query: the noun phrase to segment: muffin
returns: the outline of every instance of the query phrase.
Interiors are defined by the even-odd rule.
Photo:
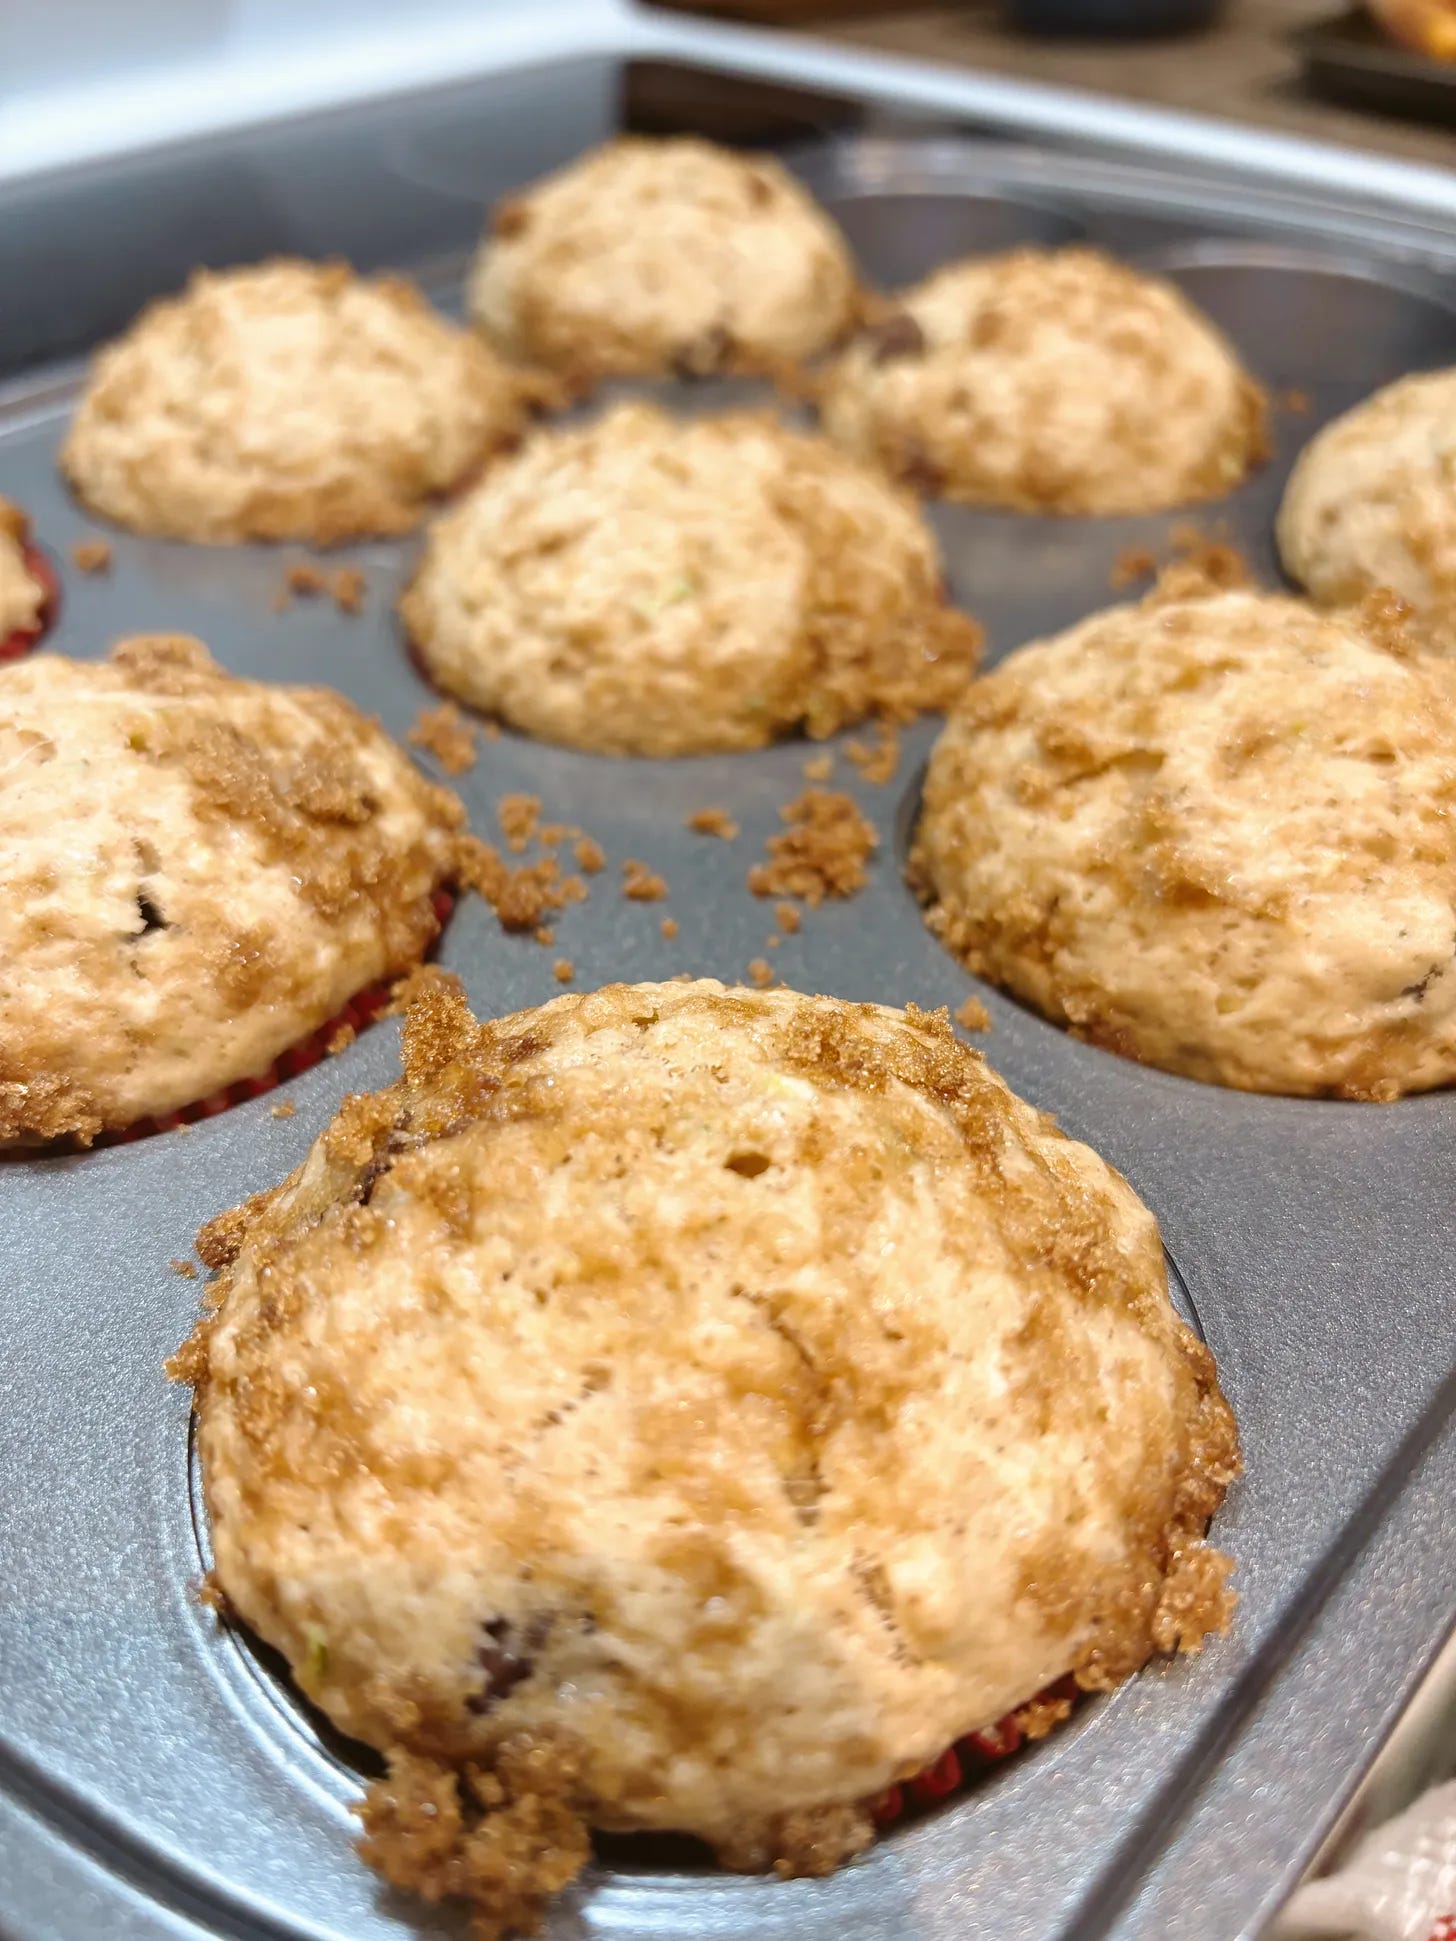
[[[621,405],[591,426],[539,433],[431,528],[422,567],[401,603],[402,616],[424,666],[440,688],[540,739],[605,753],[661,756],[755,748],[798,728],[820,737],[874,712],[901,719],[948,703],[962,686],[979,653],[979,629],[945,602],[934,536],[908,497],[820,440],[790,431],[768,416],[740,414],[684,423],[641,403]]]
[[[1387,387],[1323,429],[1303,452],[1288,483],[1278,519],[1278,541],[1286,570],[1322,603],[1345,604],[1380,586],[1393,590],[1416,609],[1412,625],[1426,645],[1456,654],[1456,369],[1411,376]]]
[[[1168,281],[1138,273],[1090,249],[1027,250],[951,264],[900,296],[897,311],[863,333],[826,376],[821,402],[824,425],[837,440],[930,495],[1045,514],[1128,514],[1168,509],[1230,492],[1267,453],[1265,399],[1222,336]]]
[[[0,1147],[69,1138],[78,1144],[194,1101],[255,1073],[336,1013],[357,990],[419,961],[438,930],[431,894],[453,874],[462,812],[454,796],[429,784],[378,727],[329,690],[270,687],[225,675],[195,640],[143,637],[121,642],[103,664],[37,654],[0,669],[0,954],[8,970],[0,989]]]
[[[344,264],[275,259],[256,266],[195,274],[183,294],[154,303],[95,360],[61,454],[61,467],[78,496],[96,513],[141,533],[211,543],[290,539],[322,544],[405,531],[417,523],[431,500],[455,486],[520,433],[522,386],[475,336],[437,316],[411,284],[397,278],[360,279]]]
[[[172,1370],[193,1383],[217,1583],[230,1608],[285,1655],[307,1696],[388,1761],[364,1806],[364,1855],[400,1886],[474,1899],[482,1936],[524,1927],[588,1857],[587,1829],[674,1829],[703,1837],[730,1868],[825,1873],[872,1837],[867,1798],[1063,1673],[1105,1691],[1160,1651],[1194,1650],[1229,1618],[1228,1560],[1204,1545],[1205,1527],[1238,1463],[1234,1426],[1207,1352],[1171,1309],[1155,1221],[1120,1177],[1008,1091],[939,1015],[703,983],[614,986],[478,1025],[445,980],[434,980],[406,1017],[402,1082],[348,1102],[290,1179],[203,1230],[202,1258],[220,1270],[207,1315]]]
[[[0,495],[0,661],[11,659],[28,649],[43,632],[54,593],[54,582],[36,548],[30,543],[28,518],[22,509],[12,501]]]
[[[833,224],[777,162],[765,156],[735,154],[701,140],[624,138],[608,143],[497,207],[468,281],[468,305],[473,318],[504,352],[581,376],[767,369],[813,357],[845,332],[857,311],[856,280],[847,247]]]
[[[1456,667],[1412,652],[1391,604],[1326,615],[1295,599],[1239,590],[1192,598],[1172,587],[1138,605],[1116,607],[1012,656],[970,690],[932,753],[911,869],[935,931],[967,964],[1097,1045],[1195,1079],[1256,1091],[1382,1101],[1451,1082],[1456,1062]]]

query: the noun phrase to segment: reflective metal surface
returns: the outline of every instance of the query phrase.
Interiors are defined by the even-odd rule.
[[[899,869],[931,723],[908,734],[898,779],[879,789],[836,767],[883,832],[870,887],[852,903],[815,912],[771,956],[788,983],[851,997],[955,1007],[974,989],[994,1018],[985,1050],[1010,1083],[1119,1165],[1154,1209],[1242,1424],[1248,1469],[1217,1522],[1243,1599],[1234,1631],[1199,1658],[1152,1670],[973,1791],[899,1830],[834,1879],[785,1883],[676,1871],[622,1847],[551,1915],[550,1936],[675,1941],[1223,1940],[1255,1930],[1349,1792],[1456,1613],[1456,1547],[1449,1542],[1456,1323],[1449,1238],[1456,1094],[1375,1107],[1256,1098],[1193,1085],[1085,1047],[969,977],[926,933]],[[344,1093],[386,1082],[395,1070],[394,1027],[384,1024],[278,1093],[179,1133],[82,1156],[11,1161],[0,1168],[0,1547],[0,1931],[24,1941],[223,1936],[239,1941],[358,1941],[463,1933],[463,1923],[388,1893],[349,1851],[357,1755],[319,1729],[274,1663],[217,1624],[192,1595],[207,1544],[190,1472],[187,1397],[164,1382],[160,1363],[190,1328],[199,1286],[171,1272],[201,1220],[293,1166]],[[1246,194],[1180,174],[969,141],[846,139],[797,158],[881,281],[919,273],[950,250],[1083,235],[1172,274],[1218,319],[1271,390],[1303,389],[1311,409],[1278,416],[1276,461],[1221,506],[1197,510],[1273,577],[1271,518],[1293,453],[1324,419],[1404,369],[1456,361],[1456,239],[1412,228],[1392,256],[1312,199]],[[606,132],[634,97],[615,76],[581,63],[427,104],[396,103],[388,139],[343,115],[290,151],[176,155],[129,194],[80,179],[46,206],[47,233],[76,240],[110,229],[131,298],[176,281],[180,232],[220,257],[294,246],[411,259],[469,247],[485,200]],[[502,793],[524,789],[604,842],[613,862],[547,948],[503,936],[481,904],[462,905],[441,953],[487,1013],[548,999],[558,953],[574,960],[577,986],[691,971],[740,978],[774,925],[743,879],[801,780],[806,746],[664,764],[593,759],[502,735],[457,784],[484,835]],[[416,550],[410,541],[344,551],[369,577],[365,613],[348,619],[317,599],[271,611],[289,550],[188,548],[113,534],[113,571],[89,580],[69,571],[54,649],[89,658],[129,630],[194,630],[238,673],[335,684],[402,736],[430,695],[403,651],[391,607]],[[1073,522],[934,507],[954,596],[985,622],[993,658],[1108,601],[1113,566],[1126,546],[1160,545],[1186,515]],[[67,409],[67,374],[31,367],[0,406],[0,490],[22,501],[56,556],[94,528],[66,498],[52,463]],[[76,345],[109,325],[110,295],[69,317],[75,255],[35,259],[20,308]],[[625,902],[615,871],[631,855],[666,874],[667,905]],[[685,814],[723,804],[743,828],[731,845],[689,835]],[[659,391],[694,411],[727,395],[712,385]],[[453,271],[430,287],[448,305],[459,287]]]

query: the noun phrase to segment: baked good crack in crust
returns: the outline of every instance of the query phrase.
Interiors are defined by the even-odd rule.
[[[1227,494],[1267,455],[1266,402],[1227,342],[1169,281],[1135,271],[1092,249],[1026,250],[949,265],[897,297],[898,309],[863,332],[825,377],[820,405],[825,426],[834,438],[930,496],[1044,513],[1125,514],[1166,509]]]
[[[214,543],[293,538],[320,544],[409,530],[438,498],[520,435],[524,386],[476,336],[437,315],[413,286],[399,277],[358,278],[346,264],[280,258],[244,268],[196,272],[182,294],[153,303],[95,359],[61,455],[62,471],[91,510],[139,533]]]
[[[264,1071],[275,1057],[332,1017],[356,991],[419,962],[438,930],[431,894],[453,875],[463,812],[453,795],[428,783],[379,727],[332,691],[269,686],[226,675],[192,639],[142,636],[119,644],[104,663],[78,662],[38,653],[0,669],[0,1038],[0,1146],[69,1138],[84,1144]]]
[[[813,356],[843,334],[854,318],[859,297],[849,252],[833,224],[781,165],[768,156],[737,154],[696,138],[614,140],[497,206],[471,275],[467,298],[473,318],[506,353],[579,375],[769,369]]]
[[[1326,614],[1292,598],[1238,591],[1186,598],[1175,585],[1017,652],[969,689],[930,761],[911,869],[936,933],[972,967],[1095,1043],[1186,1076],[1256,1091],[1386,1100],[1456,1079],[1456,667],[1412,650],[1398,603],[1377,597],[1360,610]]]
[[[945,601],[936,539],[915,504],[876,473],[822,441],[752,413],[682,422],[641,403],[619,406],[594,424],[537,434],[431,528],[422,565],[401,604],[403,620],[429,673],[448,692],[540,739],[605,753],[661,756],[755,748],[798,728],[820,737],[873,713],[904,720],[924,708],[944,708],[959,693],[979,654],[979,628]]]
[[[198,1246],[219,1273],[208,1313],[172,1371],[192,1381],[218,1582],[232,1608],[286,1656],[308,1697],[390,1763],[365,1805],[365,1855],[400,1885],[473,1898],[483,1936],[525,1926],[587,1858],[587,1828],[687,1830],[735,1868],[824,1873],[870,1839],[866,1798],[1065,1673],[1099,1691],[1228,1621],[1227,1563],[1203,1538],[1239,1457],[1209,1353],[1173,1313],[1155,1221],[1119,1175],[1007,1090],[939,1015],[703,983],[615,986],[479,1025],[444,980],[433,980],[405,1019],[403,1080],[346,1105],[290,1179],[204,1230]]]

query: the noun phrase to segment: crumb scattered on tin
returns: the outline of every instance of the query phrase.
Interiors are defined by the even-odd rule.
[[[329,597],[341,612],[354,616],[362,609],[367,591],[367,578],[360,569],[353,567],[324,568],[311,561],[296,561],[285,567],[281,587],[273,602],[274,611],[284,611],[295,598]]]
[[[775,982],[775,974],[771,965],[763,958],[755,958],[748,965],[748,975],[751,982],[760,989],[766,988]]]
[[[578,868],[588,874],[598,873],[604,868],[606,860],[605,853],[601,845],[589,836],[582,836],[576,841],[574,853]]]
[[[447,701],[436,707],[423,707],[408,732],[408,741],[431,752],[450,776],[457,776],[472,768],[478,756],[475,729],[454,703]]]
[[[292,1100],[285,1099],[275,1103],[269,1108],[270,1116],[277,1120],[285,1120],[293,1118],[296,1112],[296,1106]]]
[[[325,1044],[326,1055],[335,1056],[352,1044],[357,1036],[356,1028],[351,1023],[343,1022],[331,1034]]]
[[[539,823],[541,803],[538,797],[522,793],[512,793],[502,797],[497,806],[498,821],[508,847],[514,853],[518,854],[524,851],[535,834]]]
[[[652,902],[664,900],[668,894],[668,887],[664,878],[639,859],[629,858],[622,864],[623,884],[623,894],[629,901]]]
[[[554,856],[513,868],[494,846],[467,836],[459,846],[457,868],[461,885],[480,894],[494,911],[503,929],[511,933],[535,931],[549,914],[562,909],[570,899]]]
[[[686,826],[695,833],[731,841],[739,835],[739,825],[726,810],[718,806],[707,806],[690,813],[686,819]]]
[[[767,839],[768,861],[754,866],[748,873],[748,886],[755,896],[799,897],[814,908],[827,897],[846,898],[855,894],[867,881],[867,861],[879,842],[876,831],[849,795],[810,788],[779,812],[788,827]]]
[[[557,982],[564,985],[572,982],[575,976],[575,968],[573,962],[566,958],[558,958],[553,967],[553,974]]]
[[[954,1013],[955,1021],[966,1031],[975,1033],[988,1031],[991,1027],[991,1020],[989,1012],[981,1001],[973,996],[968,996]]]
[[[679,925],[677,919],[671,916],[667,916],[662,919],[660,928],[663,938],[670,941],[677,937],[679,933]]]
[[[802,925],[801,912],[795,904],[781,900],[775,907],[775,919],[780,931],[789,935],[798,934]]]
[[[352,567],[340,567],[334,571],[331,588],[332,597],[341,612],[352,615],[362,610],[367,592],[367,578],[361,569]]]
[[[845,748],[846,757],[856,768],[865,781],[874,785],[885,785],[893,779],[898,769],[900,756],[900,740],[898,727],[892,722],[880,720],[874,724],[874,741],[870,744],[855,738]]]
[[[1113,592],[1122,591],[1144,580],[1152,580],[1158,569],[1158,557],[1150,548],[1143,546],[1126,546],[1118,555],[1109,574],[1109,587]]]
[[[802,771],[805,780],[814,783],[822,783],[828,781],[832,775],[834,766],[834,758],[832,753],[826,752],[805,760]]]
[[[179,1258],[172,1258],[169,1264],[172,1270],[181,1277],[190,1280],[197,1279],[198,1269],[195,1263],[189,1259]]]
[[[74,543],[71,549],[71,559],[77,570],[86,575],[102,574],[109,571],[113,561],[113,550],[110,542],[101,537],[88,537]]]

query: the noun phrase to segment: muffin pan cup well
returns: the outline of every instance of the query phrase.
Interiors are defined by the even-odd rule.
[[[791,742],[756,755],[650,763],[589,758],[500,734],[456,784],[486,837],[500,796],[522,790],[602,842],[610,862],[547,946],[504,934],[478,899],[461,903],[440,948],[480,1011],[498,1014],[556,994],[555,960],[570,959],[576,988],[687,971],[740,980],[756,957],[804,990],[930,1006],[982,999],[994,1022],[983,1048],[1009,1082],[1120,1166],[1153,1209],[1242,1425],[1247,1468],[1214,1527],[1237,1561],[1238,1620],[1202,1657],[1153,1668],[821,1882],[730,1878],[677,1853],[620,1842],[549,1917],[552,1940],[954,1941],[1217,1941],[1257,1930],[1358,1780],[1456,1614],[1456,1449],[1450,1191],[1456,1093],[1378,1107],[1239,1095],[1180,1080],[1082,1045],[964,972],[926,931],[901,874],[917,776],[937,724],[906,732],[896,780],[874,787],[838,752],[834,771],[882,832],[868,888],[784,934],[744,880],[818,749]],[[85,1155],[19,1158],[2,1169],[5,1409],[0,1414],[0,1928],[20,1941],[218,1936],[251,1941],[365,1941],[464,1934],[463,1918],[391,1895],[350,1851],[359,1754],[330,1735],[267,1657],[197,1602],[208,1538],[189,1457],[188,1398],[160,1369],[195,1317],[199,1285],[171,1271],[203,1219],[285,1174],[347,1092],[385,1084],[396,1071],[394,1027],[376,1024],[336,1057],[191,1128]],[[986,624],[990,660],[1103,604],[1128,549],[1163,550],[1180,523],[1226,536],[1273,579],[1272,515],[1292,456],[1321,422],[1407,369],[1456,362],[1456,239],[1411,222],[1382,232],[1312,195],[1236,190],[1181,171],[941,137],[828,142],[795,157],[880,281],[920,274],[947,252],[1080,236],[1172,274],[1223,325],[1276,400],[1274,461],[1226,501],[1183,515],[1081,521],[933,506],[954,595]],[[618,77],[578,61],[211,142],[100,176],[79,170],[0,218],[56,223],[77,248],[38,258],[0,350],[0,369],[48,316],[66,349],[109,327],[114,290],[68,302],[85,239],[147,295],[171,286],[202,207],[213,261],[294,248],[435,267],[431,293],[452,307],[484,203],[609,132]],[[225,666],[255,678],[330,682],[403,736],[432,696],[407,654],[392,612],[417,542],[364,545],[335,556],[367,574],[365,609],[351,618],[316,598],[273,610],[291,549],[193,549],[112,533],[112,570],[68,582],[50,648],[91,657],[131,630],[194,630]],[[0,404],[0,490],[27,507],[57,558],[96,528],[67,497],[53,466],[75,373],[40,366],[32,352]],[[632,857],[666,876],[667,902],[625,900],[619,870]],[[690,834],[686,816],[720,804],[742,827],[732,843]],[[694,412],[753,387],[646,386]],[[698,74],[699,100],[727,81]]]

